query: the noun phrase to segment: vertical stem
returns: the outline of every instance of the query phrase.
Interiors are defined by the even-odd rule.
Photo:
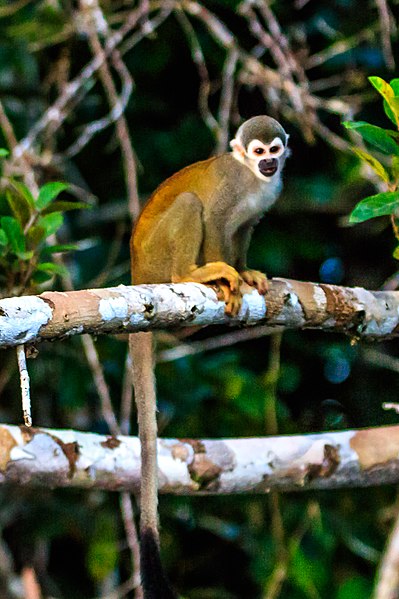
[[[277,385],[280,373],[280,356],[282,337],[282,333],[276,333],[270,337],[269,364],[264,379],[266,390],[266,398],[264,411],[265,421],[265,430],[268,435],[276,435],[278,431],[277,412],[276,408],[277,398]]]
[[[395,522],[378,569],[376,586],[373,595],[373,599],[395,599],[398,597],[399,585],[399,512],[397,512]]]
[[[24,420],[24,424],[29,427],[32,426],[31,408],[30,389],[30,383],[29,374],[27,369],[26,360],[25,347],[23,344],[16,347],[17,355],[18,365],[20,377],[20,381],[22,400],[22,407]]]
[[[287,550],[283,520],[281,510],[280,496],[278,492],[271,492],[269,501],[271,517],[271,530],[274,541],[276,545],[276,563],[272,573],[267,583],[263,597],[265,599],[274,599],[280,595],[282,585],[287,576],[289,555]],[[268,435],[276,435],[278,431],[277,411],[276,407],[277,401],[277,386],[280,373],[282,333],[278,333],[271,336],[270,344],[268,369],[265,375],[266,398],[264,411],[265,419],[265,428]]]

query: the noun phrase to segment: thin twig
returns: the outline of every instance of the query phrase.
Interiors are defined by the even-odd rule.
[[[0,127],[6,140],[11,153],[14,153],[18,146],[18,142],[12,125],[5,111],[3,104],[0,99]],[[18,157],[17,161],[22,171],[24,181],[29,188],[31,189],[32,193],[38,193],[38,187],[35,178],[35,174],[24,153],[23,153]]]
[[[183,358],[187,356],[205,352],[224,347],[228,347],[245,341],[262,337],[270,334],[270,327],[266,326],[261,326],[246,329],[242,329],[208,338],[200,341],[186,342],[180,343],[174,347],[163,350],[158,353],[156,359],[157,363],[170,362]]]
[[[105,380],[104,374],[94,342],[91,336],[87,335],[82,335],[82,342],[85,352],[86,358],[89,364],[93,377],[94,382],[101,402],[102,414],[109,428],[110,432],[114,435],[120,434],[120,430],[113,408],[109,388]]]
[[[350,50],[362,42],[371,40],[375,37],[378,25],[375,23],[352,36],[334,42],[329,46],[318,52],[311,55],[306,59],[304,67],[308,70],[319,66],[331,59]]]
[[[126,538],[130,551],[132,559],[132,571],[133,587],[135,590],[135,599],[143,599],[143,593],[140,580],[140,546],[137,531],[134,520],[134,511],[131,494],[123,491],[120,495],[120,504],[122,517],[125,530]]]
[[[289,561],[289,553],[287,547],[287,542],[283,522],[281,500],[278,492],[271,491],[269,503],[271,516],[271,529],[274,541],[276,545],[276,553],[275,566],[272,575],[268,582],[264,595],[264,599],[274,599],[278,597],[283,583],[287,576]],[[282,332],[271,336],[269,355],[269,362],[267,370],[264,376],[264,383],[266,388],[264,409],[265,419],[265,430],[268,435],[274,435],[278,434],[277,410],[277,386],[280,374],[281,345],[282,341]]]
[[[130,434],[130,425],[133,403],[133,384],[131,374],[132,365],[129,351],[127,351],[122,388],[120,414],[120,418],[119,418],[121,433],[125,435]]]
[[[184,32],[189,43],[192,59],[197,68],[200,80],[200,85],[198,97],[198,106],[202,117],[205,123],[216,138],[219,133],[219,123],[212,113],[209,107],[209,99],[211,88],[209,74],[206,63],[199,40],[191,23],[180,7],[175,12],[176,17],[180,24]]]
[[[128,201],[129,209],[133,222],[137,217],[140,209],[137,186],[137,172],[136,161],[130,139],[128,125],[122,109],[122,112],[116,117],[116,129],[122,154],[122,158],[128,195]],[[126,100],[118,95],[106,57],[99,70],[100,77],[106,93],[110,107],[113,110],[119,105],[125,108],[132,90],[133,82],[128,70],[123,62],[119,51],[115,50],[111,55],[111,60],[113,65],[120,76],[125,88],[129,90]],[[101,56],[104,52],[93,18],[88,18],[89,30],[89,41],[94,56]],[[108,26],[104,15],[98,2],[87,2],[87,0],[81,0],[82,7],[88,11],[89,17],[95,10],[100,13],[105,30],[106,40],[110,38]],[[146,5],[147,8],[143,7],[143,11],[150,8]]]
[[[393,70],[395,69],[395,60],[391,42],[392,28],[391,26],[392,20],[389,10],[388,4],[386,0],[375,0],[379,15],[380,25],[380,31],[383,54],[388,69]]]
[[[373,599],[397,599],[399,590],[399,512],[397,510],[395,522],[386,547],[378,570],[376,587],[373,595]]]
[[[29,427],[32,426],[31,408],[30,387],[30,380],[26,362],[25,345],[18,345],[16,348],[18,365],[20,377],[20,381],[22,401],[22,407],[24,422],[25,426]]]
[[[15,0],[11,5],[5,6],[0,7],[0,18],[8,17],[15,14],[17,12],[22,8],[31,2],[33,1],[31,0]]]
[[[49,125],[59,128],[61,126],[68,114],[67,107],[79,92],[81,99],[89,89],[87,84],[91,80],[98,69],[100,68],[107,56],[111,55],[115,49],[132,29],[137,26],[137,22],[143,12],[141,7],[131,11],[127,19],[118,31],[115,32],[109,39],[102,55],[94,57],[81,71],[77,76],[66,85],[63,92],[50,107],[49,106],[42,116],[31,128],[28,134],[24,139],[20,141],[15,151],[17,157],[32,147],[38,136],[46,130]],[[139,39],[145,36],[144,33]]]
[[[216,155],[226,151],[229,137],[229,124],[233,101],[235,79],[234,81],[234,76],[239,56],[236,46],[228,51],[226,60],[223,68],[222,79],[222,87],[219,111],[219,116],[218,141],[216,149]]]
[[[41,591],[38,582],[35,571],[32,567],[24,567],[22,570],[21,577],[24,590],[24,595],[25,599],[41,599],[42,597]]]

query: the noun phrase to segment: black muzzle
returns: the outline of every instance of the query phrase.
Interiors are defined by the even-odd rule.
[[[258,165],[259,170],[262,175],[269,177],[273,176],[277,171],[278,167],[278,161],[275,157],[270,159],[264,159],[259,162]]]

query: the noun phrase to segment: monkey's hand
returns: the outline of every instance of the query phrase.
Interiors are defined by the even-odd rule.
[[[172,276],[172,282],[195,282],[207,284],[216,283],[216,290],[218,294],[218,298],[224,301],[226,305],[225,311],[227,315],[236,316],[241,306],[242,298],[240,290],[240,286],[242,279],[239,274],[234,268],[223,262],[211,262],[200,267],[193,265],[190,269],[188,274],[184,276]]]
[[[241,277],[248,285],[256,288],[261,295],[265,295],[269,287],[267,276],[263,273],[256,270],[248,269],[239,273]]]

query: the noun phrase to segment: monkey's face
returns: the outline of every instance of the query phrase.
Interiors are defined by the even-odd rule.
[[[236,138],[231,143],[233,150],[233,155],[241,162],[251,169],[256,176],[263,180],[268,181],[282,169],[287,153],[287,149],[280,137],[277,136],[269,142],[264,142],[258,139],[251,140],[246,149],[242,144],[240,140]]]

